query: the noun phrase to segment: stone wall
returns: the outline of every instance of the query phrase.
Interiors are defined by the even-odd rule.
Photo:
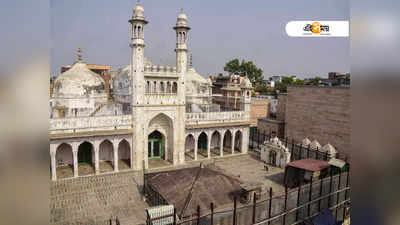
[[[258,131],[262,133],[263,134],[268,134],[271,132],[275,132],[275,133],[278,137],[283,138],[284,134],[284,122],[273,119],[265,118],[261,118],[263,119],[258,119],[258,123],[257,127]]]
[[[288,87],[285,118],[286,125],[285,128],[285,133],[287,137],[292,138],[299,142],[306,137],[312,140],[317,140],[322,145],[329,143],[334,146],[339,153],[348,153],[350,146],[350,89],[341,87],[325,87],[303,86]]]
[[[258,124],[258,119],[267,117],[269,112],[269,104],[270,100],[269,99],[257,98],[253,98],[251,99],[250,114],[251,126],[257,126]]]

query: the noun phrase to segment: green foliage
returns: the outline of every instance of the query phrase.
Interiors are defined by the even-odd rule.
[[[257,87],[259,85],[263,85],[263,83],[265,83],[263,79],[263,73],[262,69],[258,68],[252,61],[248,61],[242,60],[240,63],[239,59],[236,58],[232,60],[228,62],[227,62],[224,68],[224,71],[228,72],[231,74],[237,74],[241,76],[247,76],[252,83],[253,87]]]
[[[304,85],[304,81],[299,79],[294,79],[291,77],[283,77],[281,82],[277,82],[275,85],[275,87],[280,93],[284,93],[287,92],[287,86],[292,85]]]

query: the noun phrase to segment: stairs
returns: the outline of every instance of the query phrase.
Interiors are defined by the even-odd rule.
[[[50,224],[58,225],[75,224],[110,224],[109,219],[117,217],[121,223],[126,225],[145,224],[146,221],[145,208],[149,206],[143,202],[139,187],[143,184],[143,176],[141,172],[129,171],[120,173],[61,180],[51,183],[50,194],[51,192],[50,203]]]

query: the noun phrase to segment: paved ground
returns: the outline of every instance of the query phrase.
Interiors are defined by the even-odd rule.
[[[122,225],[128,225],[144,224],[146,219],[145,212],[145,208],[149,206],[143,201],[139,190],[143,180],[142,172],[126,171],[125,172],[104,174],[96,176],[91,176],[59,180],[55,182],[51,182],[51,224],[57,225],[76,224],[109,224],[109,219],[116,216],[119,218]],[[155,166],[155,168],[149,169],[148,172],[155,172],[169,170],[173,170],[188,167],[199,166],[200,162],[212,163],[221,168],[227,173],[233,176],[237,176],[241,180],[245,182],[262,182],[265,190],[272,186],[274,195],[285,190],[281,184],[283,177],[283,169],[277,168],[270,168],[267,173],[264,169],[264,163],[257,159],[257,157],[251,154],[231,154],[226,155],[222,158],[214,158],[188,162],[184,165],[176,167],[163,160],[149,160],[150,166]],[[103,170],[108,170],[113,167],[106,162],[101,166]],[[89,164],[88,167],[82,167],[81,170],[91,171]]]
[[[284,169],[276,167],[269,166],[268,172],[264,168],[264,163],[253,153],[243,155],[230,157],[228,158],[222,158],[215,160],[215,165],[223,169],[227,173],[233,176],[237,177],[244,182],[261,182],[263,185],[263,192],[266,192],[272,186],[274,196],[284,192],[283,180],[284,176]]]
[[[138,186],[142,185],[143,179],[141,173],[130,171],[111,174],[107,174],[96,176],[82,177],[71,179],[67,179],[51,182],[50,211],[50,223],[55,225],[78,224],[110,224],[109,219],[116,216],[120,219],[121,225],[145,224],[146,217],[144,209],[148,206],[142,199]]]

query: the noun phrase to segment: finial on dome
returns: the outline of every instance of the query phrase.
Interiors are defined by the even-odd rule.
[[[184,12],[183,8],[181,8],[180,11],[182,14]]]
[[[78,58],[78,62],[81,62],[82,60],[82,51],[80,47],[78,47],[77,54]]]

